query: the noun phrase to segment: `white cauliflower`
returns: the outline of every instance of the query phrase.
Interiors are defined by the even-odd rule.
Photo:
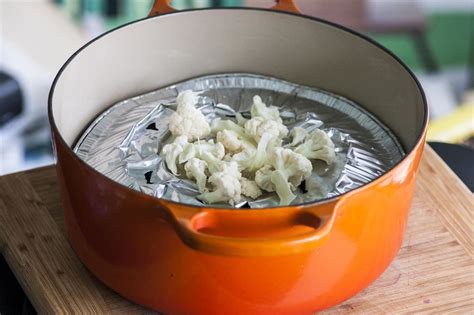
[[[250,165],[251,160],[252,156],[256,153],[256,148],[254,147],[247,147],[241,151],[232,155],[231,160],[232,161],[234,161],[238,163],[240,169],[243,170]]]
[[[184,168],[187,177],[196,181],[200,194],[198,198],[206,203],[228,203],[232,205],[239,202],[242,195],[254,199],[262,195],[262,191],[276,192],[280,199],[280,205],[289,205],[296,197],[294,192],[304,179],[308,178],[312,171],[312,165],[309,159],[320,159],[331,165],[335,159],[334,143],[324,131],[319,130],[309,133],[303,128],[295,127],[290,131],[291,141],[288,145],[291,149],[281,147],[284,138],[288,136],[288,129],[282,122],[278,108],[266,105],[258,95],[254,96],[251,111],[251,119],[244,118],[240,112],[235,115],[237,122],[218,118],[213,120],[210,127],[201,112],[193,106],[197,101],[197,94],[186,90],[177,97],[178,107],[170,122],[170,129],[173,135],[179,135],[173,142],[163,147],[162,153],[163,159],[171,172],[177,174],[177,163],[181,164],[185,163]],[[212,133],[216,140],[200,140]],[[208,191],[207,183],[212,184],[212,190]],[[241,176],[243,170],[245,177]]]
[[[325,161],[328,165],[332,164],[335,160],[335,148],[334,144],[329,136],[323,131],[319,129],[317,129],[311,133],[302,144],[295,148],[294,152],[301,154],[310,159],[317,159]]]
[[[261,189],[259,187],[256,183],[255,181],[247,179],[248,178],[242,177],[240,178],[241,190],[241,194],[245,196],[254,199],[258,198],[262,193]]]
[[[243,160],[240,164],[242,168],[250,172],[254,172],[259,169],[263,166],[268,163],[269,157],[274,148],[281,146],[281,139],[277,137],[271,133],[264,133],[260,139],[258,143],[256,151],[255,150],[253,154],[249,155],[247,159]]]
[[[234,132],[238,134],[242,137],[245,137],[245,129],[234,122],[230,120],[224,120],[219,118],[215,118],[211,123],[211,127],[212,133],[216,133],[220,131],[227,130],[233,131]]]
[[[209,183],[213,184],[214,190],[210,192],[206,192],[198,196],[199,199],[209,204],[224,202],[228,202],[231,206],[240,201],[241,195],[241,189],[239,180],[223,172],[219,172],[214,174],[209,178]]]
[[[221,170],[222,171],[232,175],[237,178],[240,179],[241,177],[241,173],[239,170],[238,165],[236,162],[230,161],[231,162],[226,162],[222,165]]]
[[[219,159],[223,158],[225,154],[225,149],[222,143],[217,142],[216,144],[213,139],[207,141],[203,141],[199,140],[198,141],[194,143],[195,151],[196,149],[196,153],[199,157],[204,153],[202,152],[207,152]]]
[[[238,137],[236,133],[229,130],[224,130],[217,132],[216,138],[218,142],[223,144],[226,150],[230,152],[235,152],[240,150],[241,148],[241,142]]]
[[[286,126],[279,122],[271,120],[266,119],[263,117],[256,117],[247,121],[244,126],[246,134],[254,138],[254,140],[258,142],[264,133],[271,133],[275,137],[282,138],[287,136],[288,130]]]
[[[255,181],[258,186],[262,189],[266,191],[271,192],[275,191],[275,186],[271,180],[271,176],[273,171],[273,169],[271,165],[266,165],[256,171],[255,177]]]
[[[210,192],[205,192],[198,196],[198,198],[207,203],[212,204],[212,203],[227,202],[232,205],[239,202],[241,198],[241,183],[240,185],[241,174],[238,170],[237,163],[233,162],[223,162],[222,170],[213,174],[209,177],[209,181],[213,186],[214,190]]]
[[[282,123],[270,120],[263,117],[256,117],[249,120],[245,123],[245,130],[248,135],[253,137],[258,144],[255,152],[248,156],[248,158],[240,163],[242,168],[247,170],[253,172],[260,168],[267,163],[268,158],[272,151],[276,147],[281,146],[281,139],[288,134],[288,129]]]
[[[210,134],[210,126],[202,112],[195,108],[195,104],[197,103],[197,93],[191,91],[191,90],[187,90],[178,94],[177,101],[177,108],[175,113],[171,116],[169,124],[169,129],[173,136],[177,136],[186,135],[191,142],[197,139],[202,139],[206,137]]]
[[[204,161],[196,158],[192,158],[185,164],[184,168],[186,172],[186,176],[191,179],[195,179],[198,187],[198,191],[202,193],[206,191],[206,188],[207,176],[205,172],[207,167],[207,163]]]
[[[192,143],[186,143],[188,144],[184,145],[182,152],[179,155],[179,163],[181,164],[185,163],[191,159],[197,157],[196,154],[196,149],[194,144]]]
[[[295,127],[291,130],[290,135],[292,138],[291,146],[295,146],[303,142],[309,134],[307,130],[301,127]]]
[[[253,118],[258,117],[262,117],[268,120],[276,121],[277,122],[282,123],[282,119],[280,117],[279,111],[277,107],[273,106],[271,106],[267,107],[265,103],[264,104],[260,96],[256,95],[253,98],[253,103],[251,109],[251,117]]]
[[[227,152],[233,153],[248,149],[255,149],[254,143],[249,141],[247,137],[237,133],[237,132],[230,130],[224,130],[217,132],[216,138],[218,142],[223,144]]]
[[[203,160],[207,163],[209,172],[210,174],[214,174],[214,173],[223,171],[226,166],[227,163],[230,163],[217,157],[211,153],[204,150],[200,156],[200,158]]]
[[[292,192],[306,177],[310,176],[312,169],[312,164],[306,157],[300,154],[296,153],[289,149],[280,148],[276,148],[271,157],[270,161],[275,170],[271,173],[271,182],[275,185],[275,190],[280,198],[280,205],[289,205],[296,197]]]
[[[171,143],[167,144],[162,148],[161,155],[165,162],[168,168],[173,174],[178,175],[177,168],[177,164],[178,156],[182,153],[185,146],[189,144],[187,136],[183,135],[184,136],[179,136]]]
[[[223,159],[225,153],[225,149],[222,143],[214,143],[213,139],[206,141],[199,140],[194,143],[190,143],[184,146],[183,151],[179,157],[179,163],[181,164],[186,162],[192,158],[197,158],[201,159],[202,152],[208,152],[214,156],[219,159]]]

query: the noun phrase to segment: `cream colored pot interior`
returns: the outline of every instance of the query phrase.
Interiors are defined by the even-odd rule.
[[[358,102],[387,124],[397,135],[408,151],[414,146],[422,130],[425,115],[422,96],[413,78],[396,60],[376,46],[350,33],[314,20],[276,12],[254,10],[221,9],[184,12],[143,20],[109,33],[82,49],[67,65],[58,80],[52,96],[53,117],[64,140],[71,146],[91,120],[114,102],[151,90],[190,78],[207,74],[235,72],[246,72],[268,75],[300,84],[312,86],[334,92]]]

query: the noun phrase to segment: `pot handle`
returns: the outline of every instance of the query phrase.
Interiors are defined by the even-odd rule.
[[[172,12],[177,10],[171,6],[170,3],[171,0],[155,0],[148,16],[149,17]],[[294,0],[275,0],[277,3],[270,9],[280,11],[285,11],[293,13],[302,14],[301,10],[297,6],[294,2]]]
[[[336,217],[337,210],[343,199],[315,206],[286,207],[269,209],[245,210],[211,209],[204,209],[177,204],[168,204],[165,200],[160,202],[168,214],[168,219],[183,242],[193,249],[204,252],[221,255],[250,257],[261,256],[286,255],[310,250],[320,246],[326,241],[331,231]]]

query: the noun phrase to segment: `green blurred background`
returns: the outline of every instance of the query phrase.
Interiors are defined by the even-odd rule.
[[[472,31],[474,16],[473,12],[457,12],[455,13],[448,12],[444,13],[434,13],[427,16],[428,25],[427,30],[427,40],[435,59],[440,67],[461,66],[469,63],[470,52],[473,48],[470,47],[473,41],[472,36]],[[422,64],[413,43],[409,37],[405,35],[393,36],[395,35],[374,35],[373,38],[391,50],[415,70],[422,70]]]

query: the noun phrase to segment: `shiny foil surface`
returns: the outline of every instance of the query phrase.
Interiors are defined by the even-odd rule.
[[[203,112],[209,122],[215,118],[233,119],[235,112],[240,112],[248,119],[253,95],[260,95],[265,104],[279,107],[284,124],[290,129],[298,125],[309,131],[319,128],[327,132],[336,145],[336,162],[328,167],[323,161],[313,161],[313,174],[294,193],[298,196],[291,204],[305,203],[339,195],[371,181],[385,173],[405,155],[402,147],[394,135],[382,122],[351,100],[319,89],[298,85],[278,79],[260,75],[234,73],[198,77],[116,103],[96,118],[85,131],[75,145],[74,152],[91,166],[106,176],[126,186],[154,196],[188,204],[203,205],[195,196],[199,194],[194,181],[174,176],[166,167],[159,156],[162,146],[171,140],[168,123],[176,107],[176,97],[179,92],[190,89],[201,93],[197,107]],[[233,207],[259,208],[277,206],[280,201],[275,193],[265,193],[258,200],[244,199]],[[225,204],[215,204],[216,207],[231,207]]]

